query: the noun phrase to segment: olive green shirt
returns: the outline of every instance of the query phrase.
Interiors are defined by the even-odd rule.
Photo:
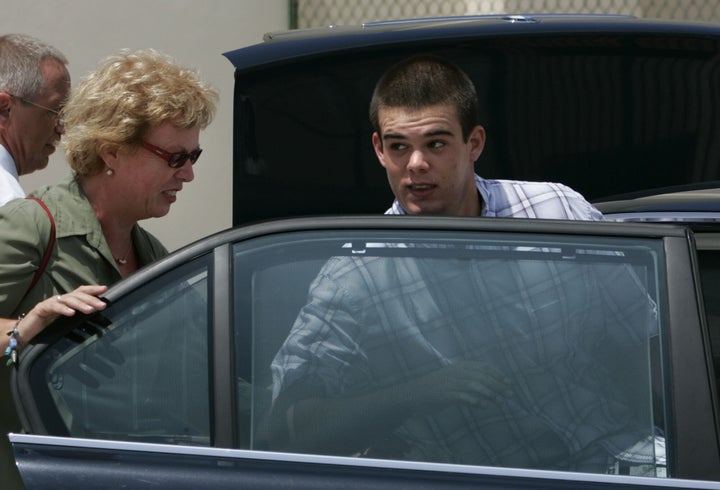
[[[57,185],[46,187],[32,193],[46,204],[53,215],[56,225],[56,241],[45,271],[32,290],[28,289],[36,272],[39,268],[50,237],[51,224],[47,215],[37,202],[26,199],[15,200],[0,208],[0,314],[1,318],[13,318],[29,310],[40,301],[52,296],[72,291],[81,285],[90,284],[111,285],[122,278],[92,207],[72,174]],[[167,255],[167,250],[155,237],[137,225],[133,228],[132,237],[138,263],[140,267]]]
[[[51,228],[50,219],[38,202],[26,199],[17,199],[0,207],[0,318],[15,318],[46,298],[71,291],[82,285],[91,284],[112,285],[122,277],[103,234],[101,227],[87,198],[73,174],[58,184],[40,189],[31,194],[42,199],[53,215],[56,226],[56,240],[44,273],[32,289],[28,290],[36,272],[40,267],[50,236]],[[6,434],[21,430],[12,400],[9,385],[9,375],[12,368],[5,365],[6,357],[0,358],[0,479],[2,490],[23,489]],[[154,237],[136,224],[131,233],[139,268],[167,255],[167,249]]]

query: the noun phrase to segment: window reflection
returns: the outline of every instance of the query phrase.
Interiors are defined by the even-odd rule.
[[[55,407],[55,418],[48,414],[50,433],[80,437],[153,442],[210,445],[208,373],[208,273],[207,259],[199,259],[148,284],[78,326],[44,355],[38,365],[45,374],[46,408]]]
[[[665,475],[664,416],[654,406],[652,378],[661,368],[651,352],[658,344],[662,306],[657,303],[661,271],[656,267],[662,250],[653,241],[587,238],[452,234],[431,241],[409,232],[400,238],[389,233],[358,237],[350,233],[329,239],[306,233],[295,247],[267,240],[264,247],[254,242],[252,252],[238,245],[235,256],[238,334],[251,340],[250,350],[239,347],[253,361],[243,374],[249,427],[243,427],[250,448],[451,463],[649,475]]]

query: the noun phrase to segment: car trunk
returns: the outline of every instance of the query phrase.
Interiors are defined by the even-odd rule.
[[[599,17],[577,18],[550,16],[532,19],[495,17],[443,22],[405,22],[374,24],[361,28],[267,36],[265,43],[225,54],[236,66],[234,141],[234,225],[260,219],[311,214],[381,213],[393,200],[384,173],[373,152],[367,111],[374,84],[389,65],[415,53],[431,52],[443,55],[460,65],[474,79],[480,102],[480,120],[488,132],[486,148],[475,166],[483,177],[564,182],[591,199],[649,189],[718,180],[720,153],[720,69],[720,27]]]

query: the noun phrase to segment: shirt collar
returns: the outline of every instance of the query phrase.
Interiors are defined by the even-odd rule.
[[[16,179],[20,179],[19,178],[17,170],[14,160],[12,156],[6,148],[0,143],[0,166]]]

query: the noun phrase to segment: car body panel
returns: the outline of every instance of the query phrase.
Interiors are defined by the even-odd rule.
[[[230,244],[251,243],[267,237],[282,241],[304,232],[331,234],[336,231],[363,230],[392,230],[397,233],[421,231],[427,237],[450,230],[477,233],[489,232],[530,237],[536,234],[663,240],[669,276],[673,279],[667,283],[669,335],[671,339],[666,353],[672,370],[667,374],[673,395],[666,410],[672,414],[672,425],[666,428],[672,448],[667,458],[674,477],[660,480],[671,486],[676,479],[716,479],[720,473],[720,447],[717,430],[707,430],[716,424],[711,381],[712,367],[704,349],[704,320],[700,312],[697,279],[692,272],[693,250],[692,236],[686,228],[663,225],[572,222],[538,220],[438,218],[375,216],[305,218],[261,223],[224,232],[192,245],[148,267],[110,290],[106,297],[111,305],[119,305],[143,285],[162,279],[189,261],[201,259],[214,266],[209,274],[216,312],[212,319],[212,393],[213,421],[211,439],[215,448],[238,448],[236,384],[231,374],[238,352],[234,351],[232,311],[228,310],[233,294]],[[166,473],[182,475],[170,462],[178,451],[192,460],[194,454],[200,458],[199,467],[223,466],[222,474],[207,473],[187,461],[182,468],[212,482],[212,488],[224,488],[229,472],[236,483],[246,477],[260,488],[278,484],[279,475],[284,475],[299,488],[310,488],[330,473],[352,489],[351,480],[363,488],[389,484],[388,479],[403,489],[409,481],[425,480],[431,486],[440,484],[433,476],[421,475],[423,466],[400,466],[403,470],[379,470],[362,459],[352,461],[359,466],[358,474],[346,469],[344,460],[320,460],[316,477],[302,468],[307,464],[307,454],[285,454],[280,462],[273,456],[261,456],[263,471],[249,470],[242,450],[226,453],[233,463],[213,463],[211,448],[191,448],[181,443],[169,450],[164,444],[141,443],[131,446],[103,441],[25,437],[17,434],[13,439],[20,469],[29,486],[35,481],[46,483],[46,468],[58,457],[68,472],[88,476],[87,457],[96,462],[94,481],[118,481],[118,470],[127,462],[127,484],[139,485],[129,468],[141,469],[144,464],[157,464],[159,468],[141,470],[158,474],[147,481],[166,484],[173,489],[178,480]],[[38,384],[29,381],[37,360],[60,339],[73,334],[74,326],[83,323],[84,319],[68,319],[37,337],[32,346],[23,350],[13,383],[15,398],[26,429],[33,434],[63,436],[47,424],[46,403],[31,390],[21,388]],[[471,471],[451,465],[453,469],[445,485],[483,485],[486,477],[497,472],[475,469]],[[589,478],[591,488],[628,482],[596,475]],[[513,478],[496,480],[493,475],[491,488],[502,488],[518,484]],[[562,476],[556,483],[551,477],[544,485],[561,488],[577,476]],[[134,452],[147,450],[157,454],[151,462]],[[78,454],[68,448],[83,449]],[[363,474],[373,483],[366,483]],[[681,488],[688,483],[677,482]]]
[[[217,490],[242,488],[265,489],[313,489],[324,488],[420,490],[438,488],[461,489],[479,488],[498,489],[534,488],[557,489],[579,488],[596,489],[626,488],[641,490],[655,488],[700,489],[718,489],[720,483],[706,481],[613,476],[515,469],[467,467],[447,465],[305,455],[296,455],[210,448],[193,448],[108,441],[68,439],[55,437],[12,434],[11,438],[27,488],[52,488],[57,490],[87,488],[98,490],[116,488],[120,485],[139,490],[163,488],[182,489],[212,488]],[[83,462],[82,468],[73,463],[79,460]]]

